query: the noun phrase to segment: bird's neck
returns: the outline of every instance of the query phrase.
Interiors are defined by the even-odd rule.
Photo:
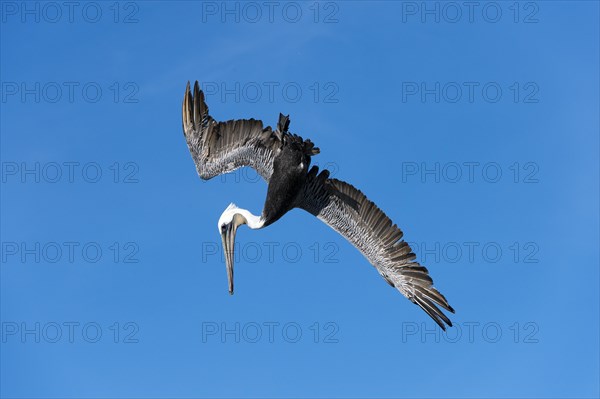
[[[259,229],[263,227],[264,225],[264,220],[263,218],[259,216],[254,215],[249,211],[241,208],[236,210],[236,214],[237,213],[244,217],[249,228],[254,229]]]

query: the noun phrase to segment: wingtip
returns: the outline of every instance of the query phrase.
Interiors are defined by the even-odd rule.
[[[436,323],[441,328],[445,331],[445,325],[452,327],[452,323],[450,319],[430,300],[426,297],[416,295],[415,297],[409,298],[411,301],[423,309]]]
[[[188,80],[186,87],[182,104],[182,123],[183,127],[184,135],[186,134],[186,128],[188,124],[189,126],[190,120],[189,114],[190,92],[190,83]]]

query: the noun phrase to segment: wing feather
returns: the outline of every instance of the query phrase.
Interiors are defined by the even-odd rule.
[[[204,95],[196,81],[193,91],[193,96],[188,82],[182,106],[182,119],[184,136],[200,177],[206,180],[221,174],[227,173],[244,166],[249,166],[255,169],[267,182],[270,178],[273,170],[273,160],[283,143],[282,136],[279,132],[275,132],[268,126],[264,129],[262,121],[253,119],[231,120],[224,122],[217,122],[209,114]]]
[[[397,289],[410,300],[422,308],[444,331],[446,325],[453,326],[450,320],[438,307],[453,313],[455,312],[441,293],[433,287],[433,281],[425,267],[414,261],[416,257],[407,243],[402,239],[403,233],[382,211],[359,190],[347,183],[336,179],[329,179],[329,171],[323,170],[321,174],[315,165],[309,172],[307,182],[303,192],[299,197],[297,206],[316,216],[343,236],[362,252],[389,284]]]

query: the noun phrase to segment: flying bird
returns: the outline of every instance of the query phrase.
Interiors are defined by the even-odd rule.
[[[310,167],[311,158],[321,151],[310,141],[289,132],[290,117],[280,114],[276,129],[263,125],[262,121],[253,119],[230,120],[225,122],[218,122],[210,116],[204,95],[196,81],[192,93],[188,82],[183,100],[182,113],[183,132],[199,176],[204,180],[248,166],[256,170],[269,185],[263,211],[259,216],[230,203],[218,219],[218,229],[222,239],[230,294],[234,291],[234,241],[238,227],[245,224],[252,229],[260,229],[270,225],[294,208],[302,209],[315,216],[340,234],[355,246],[370,262],[389,285],[397,289],[411,301],[419,306],[443,329],[452,325],[451,320],[438,307],[454,313],[453,309],[442,294],[435,288],[426,268],[415,261],[416,256],[408,244],[402,239],[403,233],[384,213],[359,190],[344,181],[331,178],[328,170],[319,171],[317,166]]]

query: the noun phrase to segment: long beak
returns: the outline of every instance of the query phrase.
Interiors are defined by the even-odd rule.
[[[224,253],[225,255],[227,274],[228,278],[229,292],[232,296],[234,289],[234,252],[235,236],[237,228],[238,227],[235,223],[235,217],[234,220],[225,226],[222,230],[221,235]]]

